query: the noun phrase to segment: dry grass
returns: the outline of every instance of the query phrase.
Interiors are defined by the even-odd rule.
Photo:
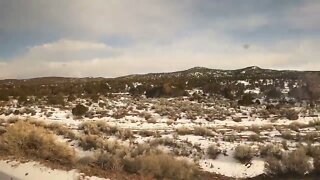
[[[166,121],[166,124],[169,126],[173,124],[174,124],[174,120],[170,119]]]
[[[284,110],[284,114],[287,119],[290,120],[297,120],[299,117],[299,113],[293,109],[286,109],[288,110]]]
[[[314,158],[320,157],[320,146],[318,145],[312,145],[310,142],[308,145],[303,147],[305,150],[307,155]]]
[[[135,136],[134,135],[133,132],[129,129],[122,129],[120,130],[116,133],[116,135],[117,137],[123,140],[126,140],[131,138]]]
[[[235,150],[234,154],[234,158],[238,160],[242,163],[246,163],[250,161],[251,161],[251,160],[254,156],[254,151],[250,146],[246,145],[240,145],[236,147]]]
[[[270,158],[266,160],[266,164],[265,165],[266,171],[268,174],[277,175],[288,175],[286,174],[295,175],[301,175],[301,176],[311,172],[312,168],[310,161],[309,163],[309,158],[306,154],[306,152],[303,148],[299,148],[289,153],[284,155],[281,159]]]
[[[123,165],[123,160],[120,156],[109,154],[111,153],[99,153],[95,155],[95,159],[94,163],[103,170],[107,170],[122,171],[123,169],[124,163]]]
[[[17,157],[27,158],[32,159],[49,161],[56,164],[60,165],[71,166],[76,162],[76,156],[74,150],[65,143],[57,142],[54,135],[49,131],[41,127],[37,127],[27,122],[20,121],[7,128],[7,132],[3,134],[0,138],[0,144],[1,150],[4,154],[13,155]]]
[[[295,139],[294,138],[294,137],[289,130],[285,130],[281,132],[280,131],[282,138],[289,140]]]
[[[320,119],[318,118],[316,119],[315,119],[311,121],[310,120],[308,125],[312,127],[319,126],[320,126]]]
[[[147,122],[153,124],[157,123],[157,119],[155,118],[150,118],[146,120]]]
[[[103,135],[101,134],[110,135],[116,135],[114,134],[120,130],[115,126],[112,126],[103,121],[98,121],[90,122],[86,121],[88,122],[83,122],[79,127],[80,130],[84,130],[82,131],[86,134],[97,135]]]
[[[10,117],[7,121],[7,123],[11,124],[15,123],[19,121],[19,118],[15,117]]]
[[[320,156],[318,156],[314,158],[313,161],[314,172],[319,175],[320,173]]]
[[[262,141],[260,135],[255,133],[253,134],[251,134],[248,138],[249,141],[253,141],[260,142]]]
[[[252,126],[247,129],[251,131],[252,131],[258,134],[260,133],[260,126],[256,125],[252,125]]]
[[[195,126],[194,129],[193,133],[194,135],[203,136],[213,136],[213,132],[212,131],[205,127],[199,126]]]
[[[240,117],[232,117],[233,121],[236,122],[241,122],[242,120],[242,118]]]
[[[88,151],[86,150],[91,150],[104,149],[104,147],[105,141],[103,139],[96,135],[83,135],[85,136],[81,136],[78,140],[78,145],[84,149],[82,150]]]
[[[49,124],[45,126],[48,129],[52,131],[56,134],[58,135],[62,135],[64,137],[70,139],[76,139],[76,134],[70,129],[64,125],[57,123],[51,123],[53,124]]]
[[[156,154],[151,154],[140,156],[134,159],[130,158],[125,158],[124,169],[131,173],[138,173],[142,175],[146,176],[150,175],[157,179],[164,179],[187,180],[191,180],[198,179],[199,173],[198,168],[194,165],[183,160],[177,160],[172,156],[167,154],[159,153],[154,153]]]
[[[156,134],[156,132],[151,130],[141,130],[137,132],[139,133],[138,134],[143,137],[148,137],[157,135]]]
[[[304,140],[308,142],[314,142],[318,139],[319,139],[320,134],[318,133],[320,132],[307,132],[305,136],[304,135]]]
[[[159,138],[151,140],[150,143],[151,146],[155,146],[162,145],[171,147],[175,147],[177,144],[177,143],[174,139],[166,137],[167,138]]]
[[[263,157],[274,157],[278,159],[280,159],[282,156],[282,152],[281,147],[276,145],[270,144],[263,146],[260,147],[260,156]]]
[[[211,145],[207,148],[206,152],[209,158],[212,159],[216,159],[217,157],[221,152],[221,150],[215,145]]]
[[[184,127],[180,127],[176,129],[177,134],[182,135],[192,134],[192,129],[191,129],[187,127],[183,126]]]
[[[294,131],[299,132],[300,132],[300,129],[305,127],[305,125],[301,123],[297,122],[293,122],[289,124],[289,128]]]

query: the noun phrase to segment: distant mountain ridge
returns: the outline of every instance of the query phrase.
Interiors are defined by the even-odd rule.
[[[0,84],[7,83],[41,83],[48,84],[53,83],[78,82],[86,82],[104,80],[127,80],[144,81],[160,79],[166,79],[179,78],[188,79],[211,78],[217,79],[222,78],[236,78],[241,79],[246,78],[259,77],[264,78],[268,77],[272,78],[273,77],[290,76],[296,78],[307,73],[320,73],[320,71],[308,71],[286,70],[282,70],[264,69],[257,66],[251,66],[243,68],[233,70],[213,69],[205,67],[194,67],[186,70],[171,72],[152,73],[142,74],[135,74],[117,77],[113,78],[93,77],[84,77],[80,78],[72,77],[41,77],[26,79],[8,79],[0,80]]]
[[[164,92],[171,92],[163,94],[170,96],[180,96],[185,94],[186,90],[200,89],[204,92],[212,94],[218,94],[231,99],[241,97],[245,93],[251,93],[256,94],[260,97],[270,94],[284,94],[278,97],[294,97],[301,100],[320,99],[320,71],[304,71],[264,69],[256,66],[252,66],[241,69],[231,70],[212,69],[204,67],[194,67],[186,70],[173,72],[161,73],[136,74],[114,78],[88,77],[83,78],[57,77],[45,77],[29,79],[14,79],[0,80],[0,100],[2,95],[4,99],[10,96],[18,97],[28,95],[47,96],[60,94],[69,95],[85,95],[96,96],[100,94],[115,93],[129,93],[135,96],[143,95],[150,90],[155,89],[154,94],[160,95]]]
[[[194,67],[186,70],[173,72],[161,73],[134,74],[126,76],[118,77],[118,79],[136,79],[136,80],[140,79],[145,80],[149,79],[174,78],[182,78],[180,77],[189,78],[198,78],[205,77],[220,78],[235,77],[233,78],[239,77],[237,78],[250,77],[255,76],[255,77],[259,76],[268,77],[286,75],[301,75],[311,71],[284,70],[280,70],[264,69],[257,66],[249,66],[249,67],[233,70],[212,69],[204,67]],[[320,71],[316,71],[316,72],[320,72]]]

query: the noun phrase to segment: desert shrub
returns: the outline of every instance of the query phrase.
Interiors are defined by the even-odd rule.
[[[182,126],[184,127],[180,127],[176,129],[176,131],[179,135],[183,135],[192,134],[192,130],[190,128],[186,127]]]
[[[133,132],[129,129],[122,129],[118,131],[116,135],[117,135],[117,137],[121,138],[123,140],[129,139],[129,138],[133,137]]]
[[[15,115],[19,115],[20,113],[20,111],[18,110],[14,110],[13,114]]]
[[[260,149],[260,156],[263,157],[274,157],[278,159],[280,159],[282,156],[282,151],[280,147],[272,144],[267,144],[269,145],[261,146]]]
[[[27,122],[38,127],[46,127],[47,125],[44,121],[40,120],[32,119],[27,119]]]
[[[151,98],[168,97],[175,97],[182,96],[186,96],[189,94],[181,87],[175,87],[170,85],[170,84],[167,83],[160,86],[152,87],[151,89],[147,89],[145,95],[147,96],[145,97]]]
[[[9,99],[9,93],[8,93],[5,91],[1,91],[0,94],[0,101],[8,101]]]
[[[205,127],[197,126],[195,126],[194,129],[193,133],[194,135],[203,136],[210,136],[212,135],[212,131]]]
[[[241,122],[242,120],[242,118],[240,117],[232,117],[233,121],[236,122]]]
[[[157,179],[166,179],[185,180],[189,180],[198,179],[199,172],[198,168],[194,165],[184,160],[177,160],[172,156],[167,154],[161,153],[154,153],[146,155],[140,156],[136,158],[126,158],[124,164],[124,169],[131,173],[138,173],[142,175],[146,176],[150,175]]]
[[[314,158],[313,161],[314,172],[317,174],[320,174],[320,156],[318,156]]]
[[[106,170],[110,170],[121,171],[123,168],[123,161],[119,156],[108,153],[99,153],[94,156],[96,156],[95,159],[96,159],[94,163],[98,165],[101,169]]]
[[[269,99],[279,99],[282,95],[281,91],[280,90],[280,89],[273,87],[266,92],[266,97]]]
[[[81,123],[78,128],[80,129],[78,130],[84,130],[82,131],[86,134],[91,134],[96,135],[101,133],[100,127],[99,129],[96,122],[92,122],[86,121],[82,123]]]
[[[19,121],[19,118],[15,117],[10,117],[7,121],[7,123],[11,124],[15,123]]]
[[[0,125],[3,125],[7,123],[7,120],[5,119],[0,118]],[[0,109],[0,111],[1,111],[1,110]]]
[[[72,114],[75,116],[82,116],[86,114],[88,110],[88,107],[85,106],[81,104],[76,105],[72,110]]]
[[[287,140],[282,140],[281,143],[284,150],[288,150],[289,149],[288,145]]]
[[[270,112],[267,110],[263,110],[265,109],[261,110],[258,112],[261,117],[261,118],[266,119],[270,117]]]
[[[72,101],[76,100],[77,97],[74,95],[69,95],[67,99],[68,102],[72,102]]]
[[[309,142],[307,146],[304,146],[305,150],[307,155],[314,158],[319,157],[320,157],[320,146],[318,145],[313,145],[310,143]]]
[[[174,121],[170,119],[166,121],[166,123],[168,126],[174,124]]]
[[[143,112],[142,111],[141,116],[145,118],[145,120],[147,120],[151,118],[152,118],[152,114],[147,112]]]
[[[284,111],[285,117],[290,120],[297,120],[299,117],[299,113],[293,109],[288,109]]]
[[[60,105],[64,106],[65,104],[64,98],[63,95],[59,94],[60,95],[56,95],[48,96],[47,99],[47,103],[51,105]]]
[[[293,136],[289,130],[285,130],[281,132],[281,135],[283,138],[288,140],[293,139]]]
[[[261,141],[261,139],[259,135],[260,134],[253,133],[255,134],[251,134],[248,138],[248,140],[253,141]]]
[[[48,129],[54,132],[55,134],[64,136],[65,138],[74,139],[76,138],[76,136],[74,132],[64,125],[56,123],[51,123],[53,124],[49,124],[45,126]]]
[[[92,156],[86,156],[79,158],[77,161],[77,165],[83,166],[87,166],[95,162],[96,160],[96,158]]]
[[[287,172],[290,173],[296,174],[303,175],[311,170],[311,165],[309,161],[309,157],[307,156],[305,151],[303,148],[299,148],[299,149],[293,151],[286,155],[282,158],[282,161],[285,167]]]
[[[283,155],[281,159],[277,159],[272,157],[267,159],[265,165],[265,170],[268,174],[273,175],[288,175],[286,174],[304,175],[307,173],[311,172],[312,167],[310,161],[309,163],[309,158],[306,154],[304,148],[299,148],[287,154]]]
[[[144,144],[139,144],[132,149],[131,148],[130,154],[131,152],[131,157],[136,157],[150,152],[151,150],[151,148],[149,144],[143,143]]]
[[[304,126],[304,125],[298,122],[293,122],[289,124],[289,128],[294,131],[299,132],[300,132],[300,128],[303,128]]]
[[[120,119],[125,117],[127,115],[128,111],[125,109],[117,109],[117,111],[112,114],[112,117],[116,119]]]
[[[99,135],[103,133],[107,135],[115,135],[119,130],[116,126],[112,126],[108,124],[104,121],[100,121],[90,122],[87,121],[80,124],[79,128],[81,131],[82,129],[85,134]]]
[[[261,131],[272,131],[274,128],[275,127],[271,124],[267,124],[263,125],[259,127]]]
[[[110,153],[114,154],[119,150],[126,150],[125,146],[121,146],[117,141],[109,140],[105,140],[102,138],[96,135],[83,135],[85,136],[81,136],[78,140],[78,145],[84,149],[85,150],[103,150]]]
[[[249,127],[249,131],[250,130],[258,134],[260,133],[260,126],[256,125],[251,125],[253,126]]]
[[[319,136],[319,133],[317,132],[307,132],[305,136],[305,141],[309,141],[312,142],[316,141]]]
[[[157,120],[154,118],[148,118],[147,121],[148,123],[152,123],[153,124],[157,123]]]
[[[223,136],[223,141],[232,142],[233,142],[237,139],[236,135],[232,134],[228,135]]]
[[[253,94],[249,93],[245,93],[242,97],[238,102],[239,105],[244,106],[248,106],[254,104],[253,99],[254,101]]]
[[[7,128],[7,132],[3,134],[0,138],[0,151],[1,151],[10,155],[14,155],[20,157],[34,159],[47,160],[51,162],[63,165],[71,166],[75,163],[76,157],[74,150],[65,143],[57,142],[53,134],[48,131],[42,127],[37,127],[27,122],[20,121]]]
[[[0,126],[0,136],[5,133],[7,132],[6,128],[2,126]]]
[[[320,126],[320,119],[315,119],[311,121],[309,121],[309,126],[313,126],[312,127],[316,126]]]
[[[240,132],[245,131],[247,128],[244,126],[236,126],[232,127],[235,131],[239,133]]]
[[[104,147],[104,143],[103,139],[95,135],[83,135],[85,136],[81,136],[78,141],[78,145],[84,149],[85,150],[90,150],[95,149],[93,150],[99,149],[103,149]]]
[[[151,140],[150,143],[151,146],[155,146],[160,145],[169,146],[173,147],[177,145],[176,141],[174,139],[166,137],[167,138],[159,138]]]
[[[142,130],[138,132],[139,135],[143,137],[148,137],[153,136],[157,133],[155,131],[147,130]]]
[[[284,166],[280,160],[274,157],[270,156],[265,159],[265,170],[266,174],[270,175],[274,175],[279,176],[284,175],[286,170]]]
[[[98,121],[96,122],[95,122],[99,130],[104,133],[108,135],[112,135],[116,133],[116,132],[120,130],[115,126],[110,125],[108,124],[104,121]]]
[[[241,162],[241,163],[245,163],[251,161],[251,160],[254,156],[254,152],[252,148],[250,146],[246,145],[240,145],[235,148],[234,157],[235,158]]]
[[[209,158],[212,159],[216,159],[217,157],[221,152],[221,150],[215,145],[211,145],[207,148],[206,152]]]

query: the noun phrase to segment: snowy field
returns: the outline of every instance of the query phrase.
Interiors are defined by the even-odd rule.
[[[174,154],[178,158],[182,158],[196,163],[204,171],[211,172],[234,178],[243,178],[254,177],[265,173],[265,161],[260,151],[261,147],[270,144],[280,147],[281,151],[296,149],[301,144],[307,145],[310,139],[315,146],[319,139],[319,114],[317,110],[302,106],[293,106],[287,108],[297,110],[299,117],[295,120],[290,120],[277,112],[273,114],[266,111],[266,105],[262,104],[247,107],[241,106],[235,106],[225,99],[217,97],[213,98],[204,97],[199,100],[195,100],[188,97],[151,99],[145,98],[133,98],[127,94],[115,94],[111,97],[100,97],[96,102],[86,99],[77,99],[66,104],[64,108],[39,103],[23,106],[19,105],[18,101],[12,100],[2,108],[0,118],[2,123],[6,123],[20,119],[33,122],[40,121],[46,124],[62,124],[77,134],[82,132],[81,126],[85,123],[94,123],[103,121],[110,126],[122,130],[126,130],[133,134],[128,138],[117,135],[102,136],[104,139],[116,141],[123,145],[148,143],[166,152]],[[46,179],[56,179],[62,177],[61,179],[72,179],[81,175],[75,171],[68,171],[50,170],[31,162],[13,166],[13,162],[0,161],[1,173],[12,174],[19,179],[33,179],[40,175]],[[249,161],[244,163],[235,158],[235,148],[242,145],[247,145],[252,149],[253,153]],[[93,150],[84,150],[77,145],[77,140],[69,140],[59,136],[61,141],[66,141],[75,148],[80,157],[90,154]],[[72,113],[72,108],[77,104],[82,104],[88,107],[88,111],[83,117],[75,117]],[[216,158],[211,158],[207,148],[213,144],[219,151]],[[31,108],[34,112],[27,112]]]

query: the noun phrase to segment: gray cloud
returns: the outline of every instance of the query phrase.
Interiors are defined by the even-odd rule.
[[[204,66],[214,68],[234,69],[251,65],[257,65],[265,68],[288,69],[299,69],[320,70],[320,63],[317,59],[320,55],[316,45],[320,43],[320,39],[307,39],[303,41],[285,41],[275,44],[273,48],[257,45],[253,45],[246,49],[241,44],[216,35],[211,32],[203,32],[200,36],[181,39],[170,45],[141,44],[128,48],[115,48],[111,49],[105,44],[98,42],[83,42],[68,40],[61,40],[32,48],[24,55],[11,60],[6,63],[0,64],[3,68],[0,74],[1,78],[18,78],[42,76],[71,76],[75,77],[88,76],[94,76],[111,77],[137,73],[159,72],[168,71],[180,70],[196,66]],[[76,57],[87,57],[87,59],[79,59]],[[117,53],[117,56],[110,56],[110,54]],[[49,60],[42,60],[49,55]],[[101,54],[94,54],[98,50]],[[204,43],[206,48],[201,48]],[[52,48],[54,53],[51,52]]]
[[[0,0],[0,36],[1,46],[6,52],[0,51],[0,58],[9,50],[12,55],[8,58],[0,59],[0,78],[21,78],[43,76],[116,76],[137,73],[155,72],[181,70],[195,66],[205,66],[215,68],[233,69],[251,65],[257,65],[268,68],[320,70],[318,46],[320,42],[319,23],[320,2],[313,0],[308,1],[288,0],[281,1],[275,0],[257,1],[249,0],[245,3],[234,0],[188,0],[184,1],[172,0],[139,0],[135,1],[127,0],[73,0],[67,1],[61,0],[51,1],[31,0],[27,1],[21,0]],[[243,48],[246,43],[251,48]]]

